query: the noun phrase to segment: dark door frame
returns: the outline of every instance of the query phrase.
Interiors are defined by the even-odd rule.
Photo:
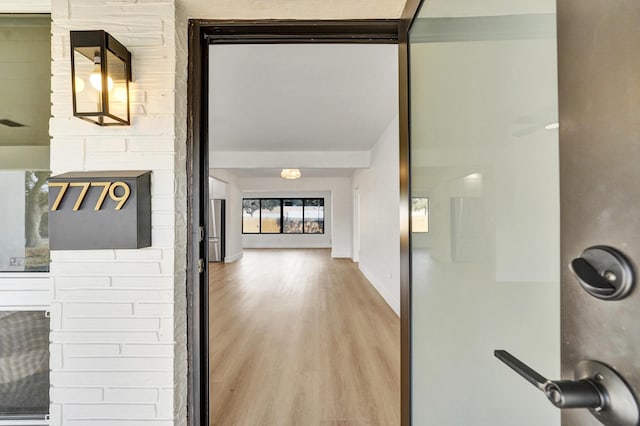
[[[208,48],[209,44],[308,43],[382,43],[399,44],[400,153],[401,279],[401,419],[403,426],[411,425],[411,379],[410,330],[411,322],[409,198],[409,101],[407,32],[421,1],[409,0],[400,20],[261,20],[251,21],[190,19],[188,30],[188,103],[187,126],[187,205],[188,229],[187,256],[187,328],[188,368],[188,416],[190,426],[209,425],[209,368],[207,239],[206,230],[208,210],[208,153]]]

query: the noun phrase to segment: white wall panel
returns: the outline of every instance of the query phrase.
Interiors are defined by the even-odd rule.
[[[353,186],[358,191],[360,202],[358,213],[360,242],[359,261],[359,268],[398,315],[400,311],[400,219],[398,206],[400,202],[399,185],[399,132],[398,119],[393,119],[372,150],[372,166],[368,169],[358,170],[354,173]]]

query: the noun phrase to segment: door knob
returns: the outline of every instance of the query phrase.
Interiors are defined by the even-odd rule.
[[[583,361],[579,363],[575,371],[576,380],[549,380],[506,351],[502,350],[495,350],[494,355],[530,383],[543,392],[552,404],[559,408],[586,408],[603,424],[609,426],[638,426],[640,422],[640,412],[635,396],[624,380],[612,369],[606,365],[595,361]]]

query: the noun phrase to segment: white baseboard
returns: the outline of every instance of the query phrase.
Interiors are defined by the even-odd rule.
[[[231,256],[225,256],[224,263],[231,263],[241,259],[243,256],[243,252],[241,251]]]
[[[377,277],[373,273],[360,263],[358,265],[359,269],[362,273],[378,292],[386,302],[399,317],[400,315],[400,303],[396,295],[392,294],[392,292],[387,288],[389,287],[384,285],[384,280],[382,280]]]
[[[351,258],[351,253],[347,251],[342,251],[332,250],[331,257],[334,258]]]

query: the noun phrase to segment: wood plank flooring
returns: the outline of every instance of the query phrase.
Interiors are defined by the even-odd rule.
[[[224,426],[351,425],[375,425],[394,426],[400,424],[400,346],[399,319],[365,278],[350,259],[331,259],[329,249],[261,250],[244,250],[244,258],[232,264],[211,263],[209,288],[210,300],[211,424]]]

